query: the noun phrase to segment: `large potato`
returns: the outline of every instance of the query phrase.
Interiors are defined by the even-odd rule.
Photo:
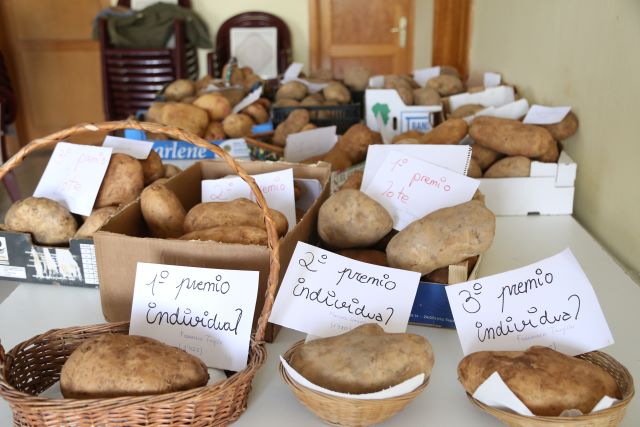
[[[548,151],[541,156],[535,159],[538,161],[548,163],[557,163],[560,155],[560,148],[558,143],[555,140],[550,146]]]
[[[290,112],[286,120],[281,123],[276,127],[272,141],[275,145],[283,146],[286,144],[286,140],[289,135],[295,133],[300,132],[305,125],[309,123],[309,112],[305,109],[297,109]]]
[[[139,160],[143,169],[144,185],[151,183],[164,176],[164,167],[161,159],[159,155],[156,151],[152,149],[149,154],[148,159]]]
[[[450,118],[423,135],[419,140],[421,144],[457,144],[466,136],[468,128],[466,122],[462,119],[454,118]]]
[[[284,84],[277,90],[276,95],[276,101],[279,101],[283,99],[293,99],[299,101],[305,97],[307,93],[307,87],[303,83],[296,81],[291,81]]]
[[[334,101],[340,104],[345,104],[351,101],[351,95],[348,89],[342,84],[338,82],[330,82],[323,90],[323,95],[327,101]]]
[[[342,151],[347,153],[352,164],[359,163],[365,159],[369,145],[381,143],[381,138],[379,133],[373,131],[363,124],[358,123],[352,126],[340,137],[336,145]]]
[[[403,133],[394,136],[391,143],[394,144],[419,144],[421,139],[424,135],[424,133],[414,130],[410,130]]]
[[[499,160],[486,170],[484,174],[484,178],[522,177],[530,177],[531,160],[529,158],[522,156],[511,156],[503,159]]]
[[[371,264],[383,266],[388,266],[385,252],[371,249],[343,249],[336,252],[340,255],[359,261]]]
[[[483,253],[491,246],[495,233],[495,215],[480,202],[473,200],[462,204],[438,210],[410,224],[391,239],[386,250],[389,266],[419,272],[423,275],[427,274],[438,268],[457,263],[467,258]]]
[[[579,125],[578,119],[576,115],[571,111],[559,123],[548,125],[537,125],[546,129],[550,132],[554,139],[561,141],[571,136],[576,132]]]
[[[467,104],[459,107],[450,114],[450,117],[455,118],[462,118],[466,117],[471,116],[482,110],[486,108],[482,105],[478,104]]]
[[[182,228],[186,214],[183,206],[175,193],[162,184],[158,184],[147,187],[142,191],[140,199],[140,204],[143,217],[153,236],[161,238],[175,238],[180,236],[184,233]]]
[[[164,167],[164,177],[166,178],[170,178],[176,175],[182,171],[182,169],[172,164],[165,164]]]
[[[472,158],[471,157],[469,164],[467,175],[468,176],[472,178],[480,178],[484,175],[483,174],[482,170],[477,162]]]
[[[310,341],[297,348],[288,361],[291,366],[304,377],[313,383],[333,391],[356,394],[376,392],[398,384],[424,372],[425,379],[429,377],[434,363],[434,355],[429,341],[420,335],[405,333],[387,333],[377,324],[370,323],[359,326],[342,335]]]
[[[207,112],[211,121],[220,121],[227,117],[231,112],[231,105],[228,99],[216,92],[203,94],[194,101],[193,105],[202,109]]]
[[[442,96],[448,96],[464,92],[464,85],[459,77],[452,75],[442,74],[427,81],[426,87],[431,88],[435,90]]]
[[[215,241],[223,243],[233,243],[249,245],[257,245],[266,246],[268,242],[267,235],[265,229],[252,226],[223,226],[221,227],[214,227],[206,229],[193,231],[186,234],[180,237],[181,240]]]
[[[393,220],[389,213],[377,202],[359,190],[347,189],[336,192],[326,200],[319,210],[318,219],[318,232],[323,241],[332,247],[341,249],[371,246],[384,237],[393,228]]]
[[[558,416],[563,411],[569,409],[578,409],[586,414],[591,412],[596,403],[606,396],[621,398],[620,392],[613,377],[600,367],[586,361],[563,354],[546,347],[535,346],[523,351],[487,351],[472,353],[463,358],[458,367],[458,377],[467,392],[471,395],[492,373],[497,372],[506,384],[535,415],[544,416]]]
[[[187,97],[194,95],[195,91],[195,84],[193,81],[185,79],[178,79],[173,82],[166,87],[164,91],[164,95],[167,100],[172,101],[179,101]]]
[[[214,202],[200,203],[191,208],[184,219],[183,229],[185,233],[198,230],[202,230],[215,227],[247,225],[265,229],[264,219],[261,208],[255,203],[245,198],[242,198],[227,202]],[[288,231],[288,223],[286,217],[280,212],[273,209],[269,209],[273,219],[279,236],[283,236]]]
[[[472,157],[478,164],[483,171],[485,170],[503,156],[502,154],[478,144],[472,144]]]
[[[144,186],[144,174],[142,166],[140,162],[132,157],[124,154],[117,153],[112,155],[99,191],[97,195],[94,207],[99,208],[107,206],[115,206],[127,203],[134,200],[138,197]]]
[[[149,107],[146,114],[146,120],[151,122],[160,123],[162,122],[162,110],[167,103],[163,102],[152,102]]]
[[[340,190],[353,189],[360,190],[362,183],[363,175],[363,171],[358,170],[352,172],[345,181],[340,188]]]
[[[344,70],[344,83],[348,86],[357,91],[363,91],[367,88],[370,76],[371,76],[371,70],[367,68],[360,66],[355,66],[353,67],[349,67]]]
[[[117,210],[118,208],[114,206],[108,206],[106,207],[97,209],[92,212],[75,234],[74,238],[92,238],[95,232],[99,230]]]
[[[406,80],[399,76],[392,75],[390,76],[385,76],[384,83],[383,87],[387,89],[395,89],[398,93],[400,97],[405,105],[413,105],[413,87]]]
[[[222,122],[213,121],[209,123],[204,135],[204,138],[209,141],[217,141],[224,140],[226,137],[223,126]]]
[[[474,119],[469,129],[469,134],[475,143],[507,155],[514,156],[520,155],[532,158],[539,157],[549,150],[550,146],[554,141],[552,135],[544,128],[534,125],[524,124],[520,121],[495,117],[481,116]]]
[[[225,118],[222,123],[224,132],[226,135],[232,138],[238,138],[252,135],[252,129],[254,124],[250,117],[244,114],[231,114]]]
[[[178,103],[171,103],[166,105],[162,108],[161,123],[165,125],[176,127],[195,134],[199,136],[203,135],[209,121],[209,118],[207,112],[200,108],[190,104]]]
[[[139,336],[115,334],[103,334],[83,342],[69,357],[62,368],[60,378],[60,385],[62,393],[65,398],[81,399],[86,398],[107,398],[123,396],[152,395],[180,391],[203,386],[207,384],[209,377],[206,365],[199,359],[175,347],[169,346],[151,338]]]
[[[353,164],[350,158],[348,153],[342,150],[342,148],[336,145],[328,152],[319,159],[320,160],[330,163],[333,171],[343,170],[349,167]]]
[[[284,98],[276,101],[273,105],[274,107],[283,108],[297,106],[301,105],[300,104],[300,102],[294,99]]]
[[[424,87],[424,88],[413,89],[413,95],[414,105],[423,105],[427,106],[432,105],[441,105],[441,98],[439,94],[436,90],[432,88]]]
[[[5,225],[8,230],[13,231],[31,233],[35,243],[45,245],[55,245],[68,244],[69,239],[73,237],[77,229],[77,222],[71,213],[62,205],[55,201],[45,198],[29,197],[16,202],[10,207],[5,216]]]
[[[250,117],[254,122],[258,124],[265,123],[269,120],[269,114],[267,110],[259,103],[255,102],[244,109],[242,112]]]

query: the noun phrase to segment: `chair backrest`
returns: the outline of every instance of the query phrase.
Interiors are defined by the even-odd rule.
[[[16,101],[9,77],[8,71],[1,51],[0,54],[0,105],[1,103],[0,112],[1,115],[0,120],[0,131],[4,131],[8,125],[15,121],[16,111]]]
[[[277,70],[279,74],[283,73],[291,62],[292,53],[291,46],[291,38],[289,29],[286,23],[280,18],[276,16],[265,12],[255,11],[251,11],[233,16],[225,21],[220,27],[216,36],[216,45],[215,56],[209,64],[210,68],[209,73],[215,76],[220,76],[223,68],[230,58],[231,52],[231,30],[234,28],[248,28],[275,27],[277,30]]]

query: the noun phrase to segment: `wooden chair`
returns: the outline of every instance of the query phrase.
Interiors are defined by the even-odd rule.
[[[16,113],[16,99],[14,95],[6,66],[1,51],[0,54],[0,145],[3,162],[8,159],[9,155],[4,135],[9,125],[15,121]],[[3,179],[3,183],[12,201],[16,201],[22,198],[17,184],[17,180],[13,172],[8,172]]]
[[[198,76],[198,64],[196,48],[186,41],[184,23],[180,20],[174,21],[175,48],[141,49],[115,48],[109,41],[105,19],[99,19],[98,25],[101,59],[104,109],[107,120],[115,120],[124,119],[134,114],[139,110],[146,110],[166,84],[178,79],[187,78],[195,80]],[[119,0],[118,6],[130,7],[130,0]],[[190,0],[180,0],[178,4],[183,7],[190,7]]]
[[[292,61],[292,57],[291,38],[289,29],[286,23],[280,18],[276,16],[265,12],[251,11],[233,16],[225,21],[218,30],[216,37],[216,44],[215,51],[207,55],[208,72],[210,76],[220,77],[224,66],[229,60],[231,53],[231,49],[230,36],[232,28],[250,28],[273,27],[277,28],[277,68],[278,74],[282,74]]]

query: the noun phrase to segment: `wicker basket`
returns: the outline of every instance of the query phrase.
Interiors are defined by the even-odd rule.
[[[13,411],[15,426],[72,426],[76,427],[87,426],[198,426],[225,425],[237,419],[246,408],[248,395],[254,375],[265,362],[266,352],[263,341],[268,318],[273,304],[280,268],[277,232],[265,200],[254,180],[223,150],[194,135],[175,128],[170,128],[155,124],[130,121],[120,121],[97,124],[79,125],[43,138],[34,140],[24,147],[0,168],[0,178],[23,161],[28,154],[36,150],[51,146],[74,135],[101,131],[107,132],[130,128],[159,133],[209,149],[226,161],[231,167],[251,188],[265,216],[270,254],[270,267],[267,294],[255,334],[251,342],[247,367],[219,383],[186,391],[158,395],[85,400],[69,399],[51,399],[37,396],[58,381],[63,364],[74,349],[84,341],[97,335],[111,333],[128,334],[128,322],[69,328],[49,331],[17,345],[5,355],[0,344],[0,395],[8,401]]]
[[[616,382],[622,395],[622,400],[610,408],[593,413],[574,417],[526,416],[488,406],[480,402],[467,393],[469,400],[480,409],[497,418],[506,425],[517,427],[542,427],[546,426],[561,427],[611,427],[619,425],[625,415],[626,409],[634,394],[633,379],[627,369],[612,357],[599,351],[595,351],[576,356],[579,358],[599,366],[612,375]]]
[[[302,404],[324,421],[332,425],[345,426],[365,426],[380,423],[388,419],[400,411],[425,389],[430,381],[428,377],[416,390],[397,397],[374,400],[348,399],[329,395],[309,389],[303,386],[291,378],[280,362],[279,369],[280,375]],[[289,361],[292,353],[305,342],[300,340],[290,348],[283,356],[285,360]]]

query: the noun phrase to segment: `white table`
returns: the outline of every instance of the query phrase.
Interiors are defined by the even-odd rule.
[[[549,216],[545,217],[499,217],[497,223],[497,233],[492,248],[485,254],[480,270],[481,277],[526,265],[570,247],[593,284],[616,342],[605,350],[628,368],[634,378],[640,379],[640,355],[636,325],[640,324],[640,289],[590,235],[571,216]],[[0,305],[0,337],[5,348],[9,348],[47,329],[103,322],[98,290],[41,285],[21,284]],[[497,421],[471,405],[457,380],[456,369],[462,353],[455,331],[428,327],[410,326],[408,331],[426,336],[433,345],[436,361],[430,384],[426,390],[403,411],[383,425],[488,426],[499,425]],[[241,426],[270,425],[290,426],[307,425],[321,425],[320,421],[298,402],[280,378],[277,371],[278,356],[304,335],[287,329],[281,331],[274,344],[268,344],[268,360],[255,377],[247,411],[241,417],[236,424]],[[640,404],[636,398],[630,405],[623,426],[640,426]],[[0,404],[0,426],[10,425],[11,415],[8,406],[3,400]],[[0,288],[14,285],[0,281]],[[6,291],[0,289],[0,300]]]

